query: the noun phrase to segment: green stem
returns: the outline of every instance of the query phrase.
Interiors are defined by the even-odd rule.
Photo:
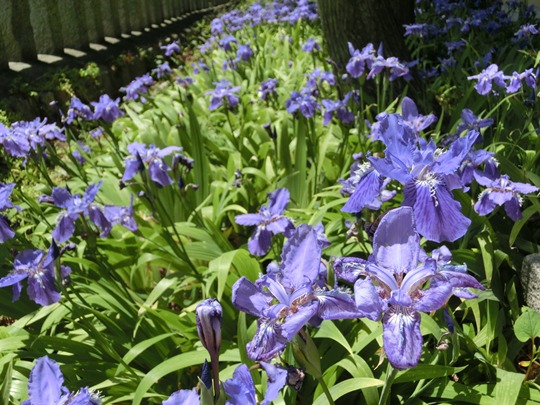
[[[317,379],[325,394],[327,398],[330,405],[334,405],[335,404],[327,386],[322,376],[321,376],[317,378]]]
[[[382,390],[379,402],[378,404],[381,405],[385,405],[388,403],[388,399],[390,394],[392,385],[395,378],[398,372],[398,370],[393,368],[389,362],[387,370],[385,383]]]

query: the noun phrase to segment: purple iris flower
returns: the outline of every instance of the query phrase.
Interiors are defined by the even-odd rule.
[[[166,77],[172,73],[172,71],[168,62],[164,62],[152,70],[152,73],[155,74],[156,78],[160,79],[164,77]]]
[[[250,60],[253,56],[253,52],[249,44],[244,44],[246,45],[239,45],[238,47],[236,61],[242,61],[246,62]]]
[[[474,206],[475,211],[479,214],[484,216],[492,212],[496,206],[503,205],[507,214],[512,220],[516,221],[522,218],[521,207],[523,199],[520,194],[527,194],[539,191],[537,187],[524,183],[512,182],[507,175],[500,176],[494,164],[486,164],[486,170],[482,173],[478,171],[474,171],[474,177],[479,184],[487,188],[479,195],[477,203]]]
[[[302,46],[302,50],[305,52],[312,53],[315,51],[320,51],[321,49],[320,45],[317,43],[315,39],[311,38],[309,38]]]
[[[495,121],[491,118],[480,119],[469,109],[466,108],[462,110],[461,117],[463,123],[458,126],[455,133],[459,134],[465,130],[475,130],[479,131],[482,127],[483,128],[491,126]]]
[[[509,82],[506,86],[506,92],[510,94],[518,91],[522,87],[522,83],[523,79],[530,88],[535,89],[536,85],[536,77],[533,72],[532,68],[521,73],[513,72],[512,76],[503,76],[503,78],[509,80]]]
[[[0,287],[12,286],[13,296],[12,302],[18,300],[22,289],[22,280],[28,279],[27,293],[30,299],[40,305],[45,306],[52,304],[59,301],[61,296],[56,287],[55,282],[55,270],[54,261],[59,254],[56,245],[53,244],[47,253],[40,250],[25,250],[19,253],[16,257],[13,264],[13,270],[6,276],[0,279]],[[61,266],[60,271],[62,279],[66,278],[71,273],[71,269],[65,266]]]
[[[268,207],[262,206],[258,213],[254,214],[245,214],[236,216],[235,220],[239,225],[250,226],[256,225],[257,227],[254,233],[251,237],[248,243],[248,249],[252,255],[263,256],[267,253],[271,246],[271,236],[282,233],[288,234],[294,227],[292,221],[283,214],[290,200],[290,192],[285,188],[280,188],[270,194]]]
[[[316,111],[321,109],[321,106],[317,102],[310,89],[304,88],[301,93],[297,91],[292,91],[290,98],[286,102],[286,111],[292,114],[298,111],[306,118],[311,118],[315,115]]]
[[[233,285],[232,301],[235,306],[242,311],[259,318],[257,331],[251,342],[246,345],[248,356],[255,361],[267,360],[281,353],[298,332],[308,323],[317,325],[324,319],[350,319],[366,316],[357,309],[351,296],[344,291],[325,289],[323,277],[326,270],[325,266],[321,266],[321,247],[317,237],[317,231],[302,223],[284,245],[281,256],[282,260],[279,266],[275,266],[254,283],[243,277]]]
[[[451,190],[462,186],[456,173],[479,135],[478,131],[471,131],[465,136],[456,140],[444,153],[437,149],[433,141],[428,142],[420,138],[418,146],[416,136],[409,126],[404,124],[402,117],[396,114],[390,114],[382,119],[379,132],[382,140],[387,147],[385,151],[385,158],[376,157],[372,156],[368,158],[379,175],[396,180],[404,185],[404,205],[413,207],[419,233],[427,239],[439,242],[443,240],[454,241],[465,234],[471,221],[461,213],[460,204],[453,198]]]
[[[121,111],[119,107],[120,97],[114,100],[110,98],[107,94],[102,94],[98,102],[94,102],[90,103],[94,106],[94,110],[93,119],[96,120],[101,119],[106,122],[111,123],[124,114],[122,110]]]
[[[47,124],[45,118],[43,125],[39,129],[39,135],[43,137],[48,140],[56,139],[62,141],[66,142],[66,135],[63,133],[65,128],[60,128],[54,123]]]
[[[163,158],[174,152],[183,150],[181,147],[171,146],[161,149],[158,148],[154,145],[149,145],[148,147],[140,143],[136,142],[127,146],[127,150],[132,155],[125,159],[125,163],[126,167],[122,179],[123,182],[130,180],[134,177],[138,171],[144,171],[144,164],[147,164],[150,179],[162,186],[166,186],[174,183],[167,172],[171,170]]]
[[[323,116],[323,125],[326,126],[331,122],[335,113],[336,118],[343,123],[346,124],[352,123],[354,120],[354,114],[347,109],[348,101],[350,97],[350,93],[348,93],[343,100],[335,100],[337,101],[326,99],[322,100],[322,104],[325,109]]]
[[[52,192],[52,198],[54,205],[64,209],[59,215],[57,225],[51,234],[57,243],[62,243],[68,240],[73,234],[75,230],[75,221],[81,216],[88,216],[89,220],[101,229],[101,237],[105,237],[110,233],[111,225],[105,216],[102,209],[93,202],[102,183],[102,180],[98,183],[89,185],[82,197],[80,194],[72,195],[69,190],[62,188],[55,187]]]
[[[404,97],[401,104],[402,112],[403,119],[405,124],[409,126],[417,135],[433,123],[437,121],[437,117],[432,114],[426,116],[419,114],[417,107],[414,101],[408,97]]]
[[[376,54],[376,52],[372,44],[370,43],[364,47],[361,51],[355,49],[351,43],[348,43],[349,50],[351,57],[349,61],[346,66],[346,70],[352,78],[358,78],[363,74],[365,70],[371,69],[372,64]]]
[[[27,138],[21,134],[11,130],[1,123],[0,124],[0,142],[4,148],[11,156],[16,157],[26,157],[30,152],[30,144]]]
[[[65,119],[67,124],[71,124],[76,117],[80,117],[84,119],[89,121],[93,120],[93,114],[90,107],[82,102],[78,97],[72,97],[70,101],[70,107],[69,107],[66,119]]]
[[[0,213],[4,212],[6,210],[11,208],[15,208],[20,209],[19,207],[13,205],[10,198],[12,192],[15,187],[15,183],[6,184],[0,183]],[[0,243],[3,243],[15,236],[15,232],[11,229],[7,220],[4,216],[0,214],[0,239]]]
[[[125,100],[134,101],[140,98],[141,102],[145,104],[146,100],[142,95],[148,93],[149,88],[154,82],[152,78],[149,73],[145,74],[145,75],[138,77],[133,80],[125,87],[121,87],[120,91],[126,92]]]
[[[388,69],[390,72],[390,76],[389,80],[392,81],[399,77],[403,77],[407,78],[409,74],[409,68],[403,64],[395,57],[391,57],[386,59],[379,55],[372,61],[370,70],[366,78],[371,79],[381,72],[385,69]]]
[[[423,343],[420,327],[420,312],[431,312],[445,306],[449,298],[459,290],[471,288],[484,289],[482,285],[471,276],[450,266],[439,266],[435,259],[423,257],[419,244],[420,238],[417,232],[412,207],[401,207],[387,213],[381,220],[374,236],[373,252],[367,261],[354,260],[345,262],[347,270],[355,270],[360,276],[354,285],[355,300],[359,311],[372,320],[382,319],[383,329],[383,343],[386,356],[393,367],[400,370],[415,367],[420,359]],[[469,292],[469,297],[475,296]]]
[[[427,24],[423,23],[422,24],[418,23],[419,24],[405,24],[402,26],[406,29],[405,30],[404,36],[418,35],[421,39],[422,38],[427,35],[429,31],[428,30],[429,26]]]
[[[214,18],[211,22],[210,26],[210,30],[212,35],[218,35],[223,33],[224,31],[224,25],[223,21],[219,18]]]
[[[133,196],[131,196],[130,202],[130,206],[119,206],[105,205],[103,212],[105,216],[112,226],[119,224],[123,226],[127,229],[135,233],[138,229],[137,223],[133,217],[134,212],[133,207]]]
[[[48,358],[48,355],[38,359],[30,374],[28,382],[28,387],[29,399],[25,400],[21,405],[42,405],[46,404],[69,405],[98,405],[102,402],[99,396],[92,392],[86,387],[75,393],[71,393],[67,388],[63,386],[64,379],[58,363]]]
[[[475,79],[478,80],[474,87],[480,95],[486,95],[490,93],[492,89],[492,83],[494,83],[498,86],[505,88],[506,86],[503,76],[503,72],[499,70],[498,66],[495,64],[491,64],[478,75],[470,76],[466,79],[471,80]]]
[[[526,24],[521,26],[519,30],[513,35],[517,37],[517,40],[520,40],[524,38],[528,38],[534,35],[538,34],[538,30],[537,30],[535,25],[531,24]]]
[[[276,88],[278,83],[277,79],[271,78],[265,81],[261,82],[261,86],[259,91],[261,92],[261,99],[266,100],[267,100],[268,96],[272,94],[276,94]]]
[[[226,51],[230,51],[232,50],[232,46],[233,42],[235,45],[237,42],[237,41],[235,37],[231,35],[225,35],[219,42],[220,46]]]
[[[206,93],[206,95],[212,95],[210,103],[209,110],[212,111],[220,107],[225,102],[228,108],[232,110],[236,108],[239,102],[239,99],[237,93],[241,90],[241,86],[233,87],[228,80],[225,79],[218,82],[215,82],[216,88],[213,90]]]
[[[166,57],[170,57],[174,54],[176,53],[180,53],[180,40],[175,41],[163,46],[160,46],[161,49],[165,51],[164,53]]]

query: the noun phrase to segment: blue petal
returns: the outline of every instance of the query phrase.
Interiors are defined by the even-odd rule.
[[[267,230],[261,227],[258,227],[253,235],[248,242],[248,249],[250,253],[256,256],[264,256],[269,250],[271,246],[271,233]]]
[[[231,399],[226,404],[237,405],[256,405],[256,396],[254,383],[248,368],[245,364],[240,364],[235,370],[231,379],[226,380],[223,384],[225,392]]]
[[[15,232],[10,228],[8,223],[6,219],[2,216],[0,216],[0,243],[3,243],[12,238],[15,236]]]
[[[471,220],[462,214],[460,204],[455,200],[444,184],[422,185],[411,182],[406,185],[404,192],[404,205],[413,206],[416,222],[418,232],[427,239],[432,241],[439,242],[446,240],[452,242],[461,237],[465,234],[471,222]]]
[[[237,215],[235,218],[236,223],[240,225],[249,226],[257,225],[265,221],[265,218],[260,214],[244,214],[240,215]]]
[[[366,316],[365,314],[358,310],[355,301],[351,295],[343,291],[338,290],[325,291],[321,290],[315,292],[315,295],[319,302],[318,315],[320,317],[327,320],[342,319],[353,319]]]
[[[282,335],[280,326],[275,320],[259,319],[258,324],[258,329],[252,340],[246,346],[248,356],[254,361],[268,360],[278,354],[285,349],[288,340]]]
[[[422,336],[420,330],[420,314],[416,311],[409,307],[391,307],[385,314],[383,318],[383,339],[385,352],[389,361],[394,368],[401,370],[415,367],[419,362],[422,352]]]
[[[386,308],[386,304],[381,299],[371,280],[369,278],[365,279],[361,279],[357,280],[354,286],[355,298],[355,302],[358,309],[362,314],[362,317],[366,317],[375,321],[379,319]]]
[[[360,212],[366,205],[370,203],[379,196],[382,183],[382,178],[376,170],[372,170],[360,179],[353,193],[341,210],[344,212],[353,213]]]
[[[64,379],[59,366],[55,361],[50,359],[46,356],[45,356],[38,359],[30,374],[30,377],[28,383],[28,389],[30,400],[33,405],[44,404],[57,404],[61,397]]]
[[[282,368],[269,363],[261,362],[261,366],[263,367],[267,374],[268,378],[268,383],[264,398],[260,405],[267,405],[277,398],[280,390],[284,387],[287,381],[288,371]]]
[[[290,194],[287,188],[281,188],[276,190],[270,194],[270,201],[268,207],[269,210],[272,215],[277,215],[282,214],[285,210],[289,202],[290,198]]]
[[[244,277],[242,277],[234,283],[232,290],[232,302],[238,309],[242,311],[257,317],[261,316],[264,310],[267,309],[272,301],[273,297],[266,293],[262,293],[256,285]]]
[[[29,275],[28,281],[27,294],[33,301],[43,306],[46,306],[59,301],[61,296],[56,289],[54,274],[53,269],[45,269],[30,276]]]
[[[52,235],[54,239],[57,243],[62,243],[66,241],[74,234],[75,228],[74,219],[64,213],[61,213],[59,221],[55,229],[53,230]]]
[[[420,248],[419,243],[419,237],[417,233],[412,209],[408,207],[402,207],[388,212],[381,220],[374,236],[373,247],[373,253],[377,266],[390,270],[398,274],[405,272],[416,267],[418,263],[418,257]]]
[[[162,405],[200,405],[200,400],[195,388],[191,390],[181,390],[177,391],[171,395],[168,399],[162,402]]]
[[[290,239],[288,239],[283,248],[282,255],[282,261],[280,268],[286,280],[290,283],[290,286],[296,288],[308,282],[313,281],[318,277],[321,258],[321,248],[317,240],[317,233],[313,228],[305,224],[301,224],[294,232]]]

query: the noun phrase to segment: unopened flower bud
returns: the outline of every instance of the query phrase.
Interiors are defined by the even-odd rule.
[[[220,350],[221,340],[222,307],[216,299],[207,299],[199,304],[196,309],[196,319],[198,334],[203,346],[207,349],[210,354],[211,358],[218,355]]]

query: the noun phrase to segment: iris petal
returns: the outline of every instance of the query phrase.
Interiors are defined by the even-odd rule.
[[[383,318],[383,335],[384,349],[389,361],[394,368],[401,370],[411,368],[416,366],[420,359],[422,351],[422,336],[420,330],[420,314],[411,308],[398,306],[396,307],[391,307],[385,314]]]

